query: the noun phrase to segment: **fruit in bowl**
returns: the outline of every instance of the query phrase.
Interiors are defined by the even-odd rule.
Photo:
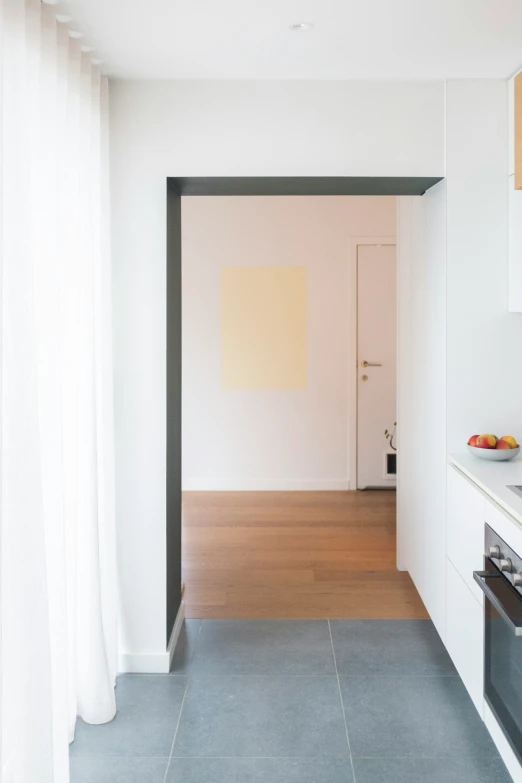
[[[494,435],[490,434],[483,434],[481,435],[474,435],[469,439],[468,444],[469,450],[476,456],[486,460],[501,461],[511,459],[519,453],[520,449],[516,440],[513,436],[508,435],[498,438]]]
[[[471,445],[475,445],[475,447],[480,448],[494,449],[496,446],[497,440],[495,436],[490,434],[485,434],[476,436],[476,440],[475,444],[469,444]]]
[[[499,439],[498,443],[507,443],[509,447],[509,448],[513,449],[518,447],[518,444],[515,438],[511,436],[503,436],[503,437]],[[502,446],[503,449],[506,446]],[[499,448],[498,444],[496,447]]]

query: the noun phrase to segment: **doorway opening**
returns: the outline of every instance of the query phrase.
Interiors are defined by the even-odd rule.
[[[169,181],[168,193],[168,305],[167,309],[168,447],[168,585],[170,605],[167,632],[175,619],[182,578],[185,583],[185,615],[195,617],[425,617],[425,611],[407,575],[396,570],[394,493],[356,492],[352,470],[344,486],[314,487],[244,484],[244,488],[225,484],[202,487],[189,480],[185,485],[185,566],[181,574],[181,403],[182,397],[181,298],[182,239],[188,237],[182,220],[182,196],[288,196],[419,195],[438,180],[427,181],[300,178]],[[303,397],[303,365],[299,337],[302,332],[302,309],[298,304],[288,327],[289,301],[300,301],[303,283],[299,260],[285,264],[284,280],[270,261],[241,264],[229,259],[225,284],[222,274],[217,278],[221,308],[225,299],[234,317],[243,317],[241,335],[250,334],[249,319],[257,302],[251,291],[273,291],[290,286],[292,298],[273,304],[278,317],[267,320],[269,332],[275,320],[295,331],[294,350],[281,350],[283,361],[274,363],[274,336],[259,376],[259,361],[250,363],[232,338],[232,349],[222,342],[228,326],[222,320],[213,327],[218,334],[217,369],[221,379],[220,398],[240,420],[241,402],[262,392],[276,399],[289,398],[288,389]],[[346,279],[383,278],[376,269],[393,246],[385,237],[372,235],[372,243],[356,245],[355,268],[347,261]],[[200,436],[191,443],[201,453],[200,465],[207,465],[206,436],[215,424],[203,396],[199,393]],[[368,389],[378,384],[360,380],[358,328],[346,351],[346,377]],[[385,440],[381,421],[366,416],[371,404],[359,391],[355,396],[357,429],[365,427],[382,429],[380,440]],[[379,483],[373,478],[366,486],[392,485],[393,461],[379,443]],[[259,460],[263,436],[272,422],[267,420],[257,434],[249,432],[250,452]],[[223,448],[213,455],[223,478],[229,455]],[[333,307],[328,308],[329,291],[322,291],[323,321],[334,318]],[[211,278],[199,269],[196,282],[203,297]],[[378,299],[390,300],[390,277],[384,276]],[[295,400],[283,414],[291,421],[299,407]],[[350,449],[347,462],[363,459],[362,451]],[[388,410],[380,398],[379,409],[389,429]],[[294,459],[310,456],[298,442]],[[217,227],[230,240],[231,231],[220,221]],[[275,442],[273,450],[277,460],[285,445]],[[324,426],[315,437],[318,445],[328,432]],[[364,337],[373,340],[377,351],[375,328]],[[349,294],[359,301],[361,294],[358,287]],[[305,376],[309,378],[309,357],[305,355]],[[252,242],[258,245],[261,234],[252,233]],[[381,363],[368,353],[368,365]],[[275,369],[280,389],[272,382]],[[346,394],[346,385],[333,395]],[[249,386],[252,372],[256,378],[254,386]],[[305,298],[305,307],[317,307]],[[266,376],[271,382],[259,388]],[[316,355],[325,358],[320,346]],[[363,453],[371,471],[373,464]],[[339,282],[333,281],[333,293]]]
[[[356,462],[353,469],[356,476],[355,484],[358,490],[379,489],[396,489],[396,442],[397,334],[397,300],[396,245],[395,238],[391,237],[381,242],[358,242],[356,254],[357,293],[356,316],[357,369],[356,374],[356,424],[353,428],[356,442],[353,446]]]

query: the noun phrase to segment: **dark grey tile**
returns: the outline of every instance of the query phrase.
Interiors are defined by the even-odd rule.
[[[425,783],[511,783],[511,778],[501,760],[497,759],[480,758],[460,759],[354,759],[356,783]]]
[[[169,758],[119,758],[75,757],[70,760],[71,783],[163,783]]]
[[[185,619],[181,629],[174,653],[170,674],[184,674],[189,672],[195,652],[202,620],[190,619]]]
[[[339,675],[364,675],[369,674],[406,675],[457,675],[455,668],[431,620],[355,620],[335,621],[331,622],[332,636]]]
[[[323,620],[203,620],[193,667],[194,674],[287,674],[292,675],[335,674],[335,670],[328,621]]]
[[[117,680],[116,695],[117,715],[111,723],[100,725],[90,725],[78,719],[76,729],[76,738],[70,749],[71,756],[135,756],[140,757],[155,756],[162,757],[169,756],[184,694],[187,678],[182,676],[156,675],[121,675]]]
[[[261,676],[210,676],[192,674],[188,687],[173,753],[176,757],[327,757],[346,758],[348,751],[344,722],[336,676],[311,677]]]
[[[350,761],[338,759],[200,759],[178,759],[172,758],[166,783],[354,783]]]
[[[497,751],[489,735],[461,681],[456,677],[377,677],[341,677],[341,688],[351,747],[354,757],[447,757],[498,756]]]

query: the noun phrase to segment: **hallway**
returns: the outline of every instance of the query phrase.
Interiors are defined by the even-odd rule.
[[[337,492],[184,492],[183,497],[183,580],[185,584],[185,613],[188,618],[381,618],[425,619],[428,615],[408,573],[396,571],[396,493],[391,491]]]
[[[112,723],[96,727],[78,720],[76,739],[71,748],[71,783],[329,783],[509,783],[509,776],[431,621],[232,621],[194,620],[186,622],[170,675],[120,675],[117,685],[118,714]]]

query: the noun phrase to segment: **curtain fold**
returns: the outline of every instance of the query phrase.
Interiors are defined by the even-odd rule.
[[[73,740],[77,714],[90,723],[105,723],[115,716],[114,688],[117,654],[117,604],[114,505],[114,477],[108,151],[108,90],[106,81],[62,24],[57,24],[53,8],[36,0],[0,0],[0,630],[0,758],[2,783],[66,783],[68,779],[68,742]]]

